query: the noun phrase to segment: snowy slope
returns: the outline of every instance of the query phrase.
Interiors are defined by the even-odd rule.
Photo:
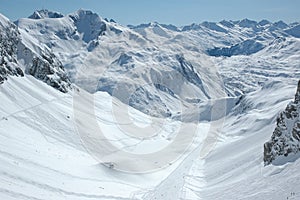
[[[178,161],[166,169],[148,174],[137,174],[125,173],[103,166],[87,152],[87,147],[83,145],[82,138],[76,130],[74,113],[72,103],[74,103],[71,93],[64,94],[25,74],[25,78],[9,78],[1,87],[1,97],[2,101],[1,112],[1,149],[0,156],[1,185],[0,195],[1,199],[99,199],[135,199],[136,194],[153,187],[170,174],[178,164]],[[125,123],[116,120],[113,116],[111,98],[107,93],[97,92],[95,96],[97,119],[108,139],[120,148],[128,149],[129,151],[141,153],[161,148],[173,141],[174,135],[173,129],[179,126],[178,122],[169,123],[158,135],[151,139],[141,142],[125,135],[118,128],[118,123]],[[198,146],[209,126],[206,122],[198,125],[200,135],[195,139]],[[147,116],[135,110],[134,121],[139,124],[148,124]],[[76,90],[83,99],[89,99],[88,94],[80,90]],[[114,109],[121,108],[123,104],[119,102]],[[88,108],[82,108],[88,115]],[[122,109],[117,113],[122,114]]]
[[[288,102],[292,99],[295,91],[295,84],[291,85],[286,85],[282,82],[271,82],[259,90],[248,93],[244,98],[237,106],[231,116],[226,118],[223,129],[220,133],[219,145],[207,156],[205,160],[199,160],[200,164],[193,164],[195,176],[191,176],[187,183],[187,199],[287,199],[297,199],[300,197],[299,188],[299,175],[298,170],[300,163],[299,159],[289,163],[283,163],[279,165],[272,165],[265,167],[263,160],[263,147],[262,143],[269,140],[276,125],[276,118],[279,112],[283,110]],[[202,172],[201,177],[196,173],[201,170]],[[295,196],[290,194],[295,192]]]
[[[194,150],[186,152],[186,160],[181,159],[164,170],[145,174],[131,174],[108,168],[100,164],[98,160],[89,154],[76,130],[79,126],[74,125],[74,100],[71,93],[63,94],[26,74],[24,78],[9,78],[1,87],[1,131],[1,185],[0,196],[4,199],[131,199],[151,199],[155,198],[166,199],[262,199],[270,198],[277,199],[285,198],[295,192],[294,200],[299,198],[298,186],[299,182],[299,160],[284,165],[263,167],[263,142],[268,140],[275,125],[276,116],[293,97],[296,85],[289,85],[282,81],[275,82],[271,81],[259,90],[250,93],[233,109],[232,114],[228,115],[218,134],[218,144],[213,152],[206,156],[202,156],[202,142],[211,123],[199,123],[199,135],[195,141]],[[97,92],[95,96],[95,109],[100,127],[104,130],[105,136],[119,148],[127,147],[129,151],[140,152],[155,151],[171,141],[175,125],[168,122],[164,132],[147,142],[129,138],[120,131],[113,115],[111,97],[106,93]],[[148,117],[136,110],[134,118],[138,124],[148,124]],[[122,108],[116,113],[121,114],[123,109],[121,102],[114,100],[120,103],[113,109]],[[84,91],[80,90],[78,94],[82,94],[84,98],[90,99]],[[282,190],[273,190],[280,187]],[[284,80],[281,76],[278,80]]]

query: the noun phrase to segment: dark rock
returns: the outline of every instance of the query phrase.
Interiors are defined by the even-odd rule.
[[[180,66],[175,68],[187,81],[195,85],[201,89],[205,96],[209,99],[210,97],[209,95],[204,88],[203,83],[199,75],[193,65],[185,59],[183,55],[178,55],[180,54],[176,55],[176,58],[180,65],[178,65]]]
[[[13,23],[7,22],[7,24],[2,24],[0,21],[0,84],[4,82],[7,78],[9,75],[14,76],[24,76],[23,70],[19,67],[18,67],[16,58],[17,46],[20,40],[19,34],[20,34],[17,28]]]
[[[33,58],[32,65],[28,70],[28,73],[33,76],[40,80],[57,89],[62,92],[66,93],[70,87],[71,83],[61,63],[53,54],[47,55],[43,54],[41,57],[37,57]]]
[[[300,151],[300,99],[299,101],[300,95],[300,82],[299,80],[294,102],[289,103],[284,111],[280,113],[277,119],[277,125],[274,131],[270,141],[266,142],[264,145],[264,161],[265,165],[272,163],[277,157],[282,156],[287,156],[293,153],[295,154]]]

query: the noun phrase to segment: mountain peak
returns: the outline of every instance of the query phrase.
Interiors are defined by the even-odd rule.
[[[160,24],[160,23],[154,21],[154,22],[145,23],[137,25],[130,25],[126,26],[129,27],[131,29],[140,29],[153,28],[157,28],[157,27],[161,28],[165,28],[171,30],[176,31],[180,30],[175,26],[170,24],[168,25],[164,24]]]
[[[73,16],[77,18],[87,18],[92,19],[99,18],[100,20],[100,16],[96,13],[95,13],[92,11],[90,10],[80,9],[75,12],[69,15],[72,16]]]
[[[52,18],[60,18],[64,17],[64,15],[58,12],[50,11],[46,9],[42,9],[40,10],[36,10],[33,14],[28,17],[28,18],[33,19],[37,19]]]
[[[261,26],[264,26],[268,24],[271,24],[271,22],[265,19],[261,20],[258,24]]]
[[[80,9],[75,12],[76,13],[82,15],[92,15],[97,13],[94,13],[90,10]]]
[[[204,21],[206,22],[201,23],[201,25],[211,30],[214,30],[215,31],[227,33],[228,32],[227,30],[223,28],[218,25],[216,25],[218,24],[214,22],[210,22]]]
[[[104,22],[105,20],[101,18],[98,14],[93,12],[89,10],[80,9],[75,12],[68,15],[68,16],[72,18],[74,22],[83,21],[85,22],[83,23],[87,23],[98,22],[96,23]]]
[[[193,23],[190,25],[184,26],[182,29],[182,31],[197,30],[201,29],[201,26],[199,24]]]
[[[245,18],[246,19],[244,19],[239,22],[239,26],[244,27],[253,27],[257,25],[257,22],[256,21]]]
[[[282,29],[289,27],[288,26],[286,23],[281,20],[279,21],[274,23],[274,26]]]
[[[73,13],[68,15],[73,21],[76,27],[77,27],[77,31],[81,33],[84,33],[83,38],[84,42],[89,42],[97,38],[107,29],[106,25],[106,21],[103,19],[97,14],[89,10],[85,10],[81,9]]]
[[[219,22],[220,24],[229,28],[230,28],[234,27],[234,23],[231,22],[233,21],[229,21],[223,20]]]

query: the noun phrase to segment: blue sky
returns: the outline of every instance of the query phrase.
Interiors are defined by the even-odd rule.
[[[155,21],[168,24],[183,25],[208,21],[234,20],[246,18],[257,20],[266,19],[273,21],[283,20],[289,22],[300,21],[300,0],[47,0],[0,0],[0,12],[12,20],[28,16],[35,10],[43,8],[60,12],[64,14],[73,12],[81,8],[91,10],[103,17],[111,18],[123,25],[146,23]]]

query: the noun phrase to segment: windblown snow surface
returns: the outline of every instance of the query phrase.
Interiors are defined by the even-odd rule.
[[[101,18],[92,12],[80,10],[69,15],[42,12],[15,22],[21,34],[23,43],[34,52],[37,44],[47,46],[63,64],[74,86],[69,92],[63,93],[27,74],[22,77],[8,76],[0,88],[0,199],[11,200],[21,199],[36,200],[68,199],[72,200],[113,199],[171,200],[252,199],[300,199],[300,159],[279,164],[263,165],[263,144],[270,139],[276,124],[276,117],[294,97],[300,74],[300,42],[297,24],[288,25],[283,22],[273,23],[267,21],[255,22],[247,19],[239,21],[206,22],[178,28],[173,26],[154,23],[125,27]],[[102,161],[98,159],[103,141],[111,143],[117,150]],[[168,145],[172,147],[166,153],[177,158],[168,161],[163,153],[148,157],[151,153],[162,152]],[[138,155],[136,160],[113,157],[120,152]],[[94,133],[100,128],[104,137],[100,138]],[[147,130],[155,130],[146,137]],[[178,138],[184,143],[190,144],[183,147]],[[131,131],[139,135],[131,136]]]

